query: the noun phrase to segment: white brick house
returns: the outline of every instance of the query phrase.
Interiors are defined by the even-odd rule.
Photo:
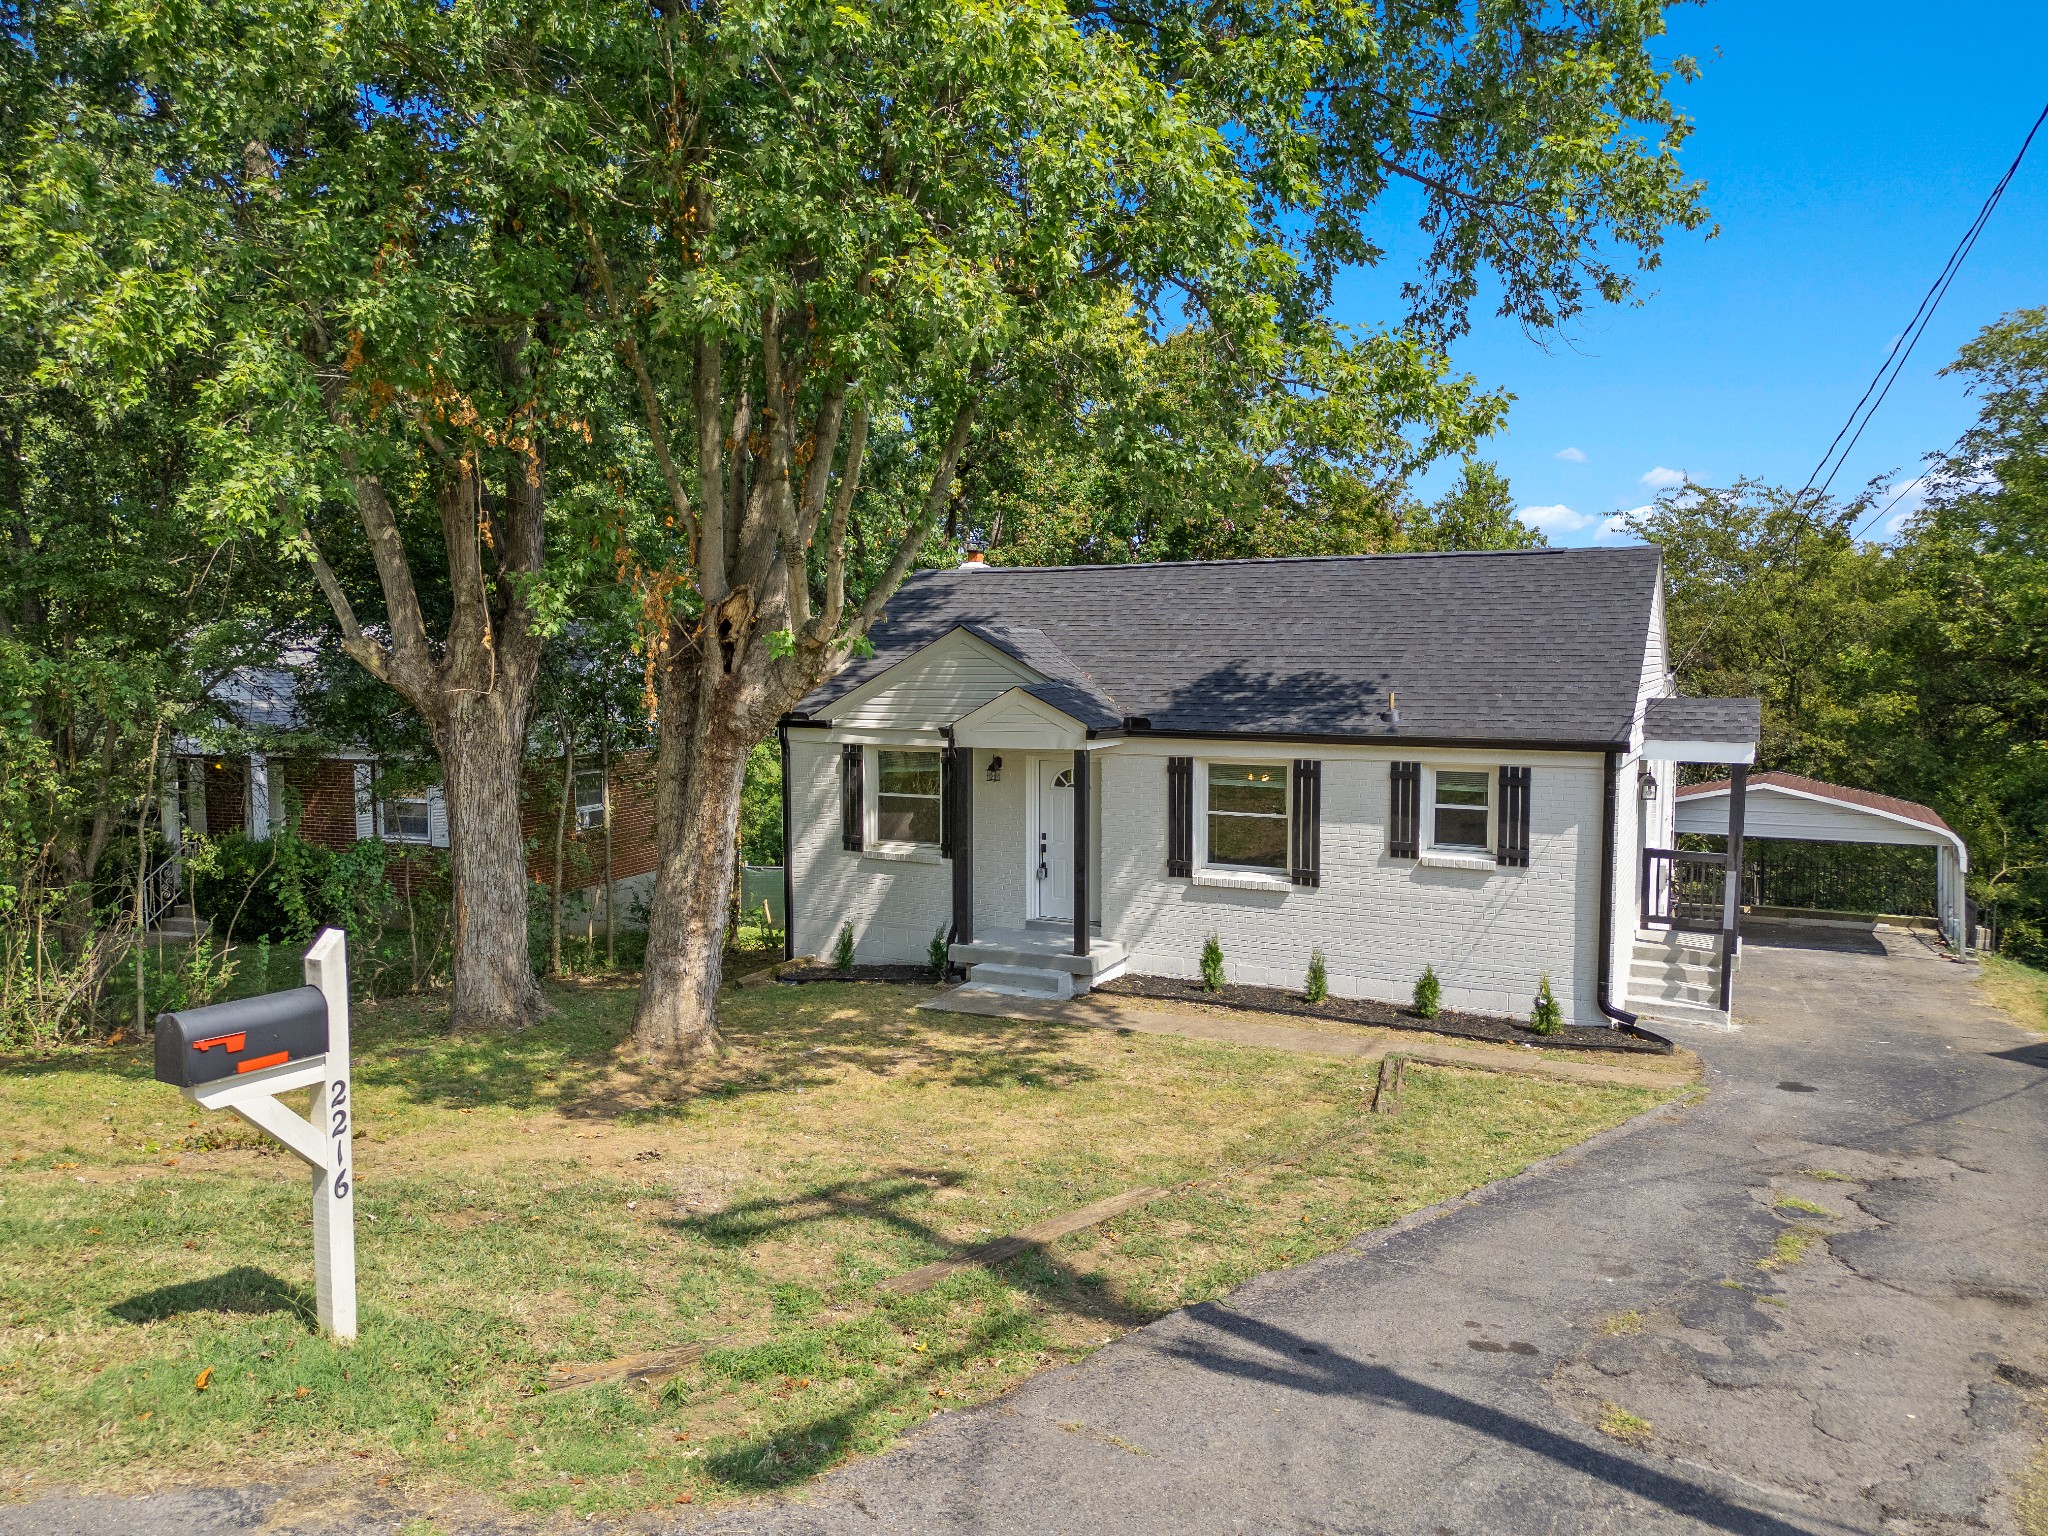
[[[1436,967],[1447,1007],[1526,1016],[1544,972],[1572,1024],[1625,1023],[1631,998],[1664,1014],[1725,1016],[1724,926],[1712,860],[1673,859],[1673,763],[1733,763],[1739,784],[1757,739],[1755,700],[1676,700],[1666,668],[1660,554],[1635,548],[1024,569],[969,566],[913,576],[892,601],[874,654],[807,698],[783,723],[791,954],[827,955],[850,923],[861,963],[921,963],[940,934],[976,984],[1059,995],[1124,973],[1193,976],[1207,936],[1218,936],[1230,980],[1298,988],[1319,946],[1334,994],[1405,1002],[1425,964]]]

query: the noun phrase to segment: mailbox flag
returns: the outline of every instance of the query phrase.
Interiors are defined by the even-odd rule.
[[[319,988],[308,986],[209,1006],[159,1014],[155,1025],[155,1075],[158,1080],[184,1088],[291,1063],[302,1063],[322,1057],[328,1050],[329,1015],[325,996]]]

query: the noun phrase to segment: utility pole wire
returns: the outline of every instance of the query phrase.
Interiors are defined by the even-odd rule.
[[[1823,498],[1899,376],[2021,164],[2036,135],[2048,119],[2048,106],[2044,106],[2010,163],[1923,298],[1915,312],[1833,441],[1793,501],[1797,505],[1826,470],[1816,498]]]

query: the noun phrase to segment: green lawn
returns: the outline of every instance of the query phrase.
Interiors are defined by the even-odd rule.
[[[630,1018],[631,990],[597,984],[556,989],[559,1016],[515,1038],[447,1040],[430,1005],[358,1006],[357,1085],[361,1339],[341,1349],[311,1331],[306,1177],[295,1160],[151,1080],[143,1052],[119,1048],[0,1063],[0,1487],[68,1481],[122,1488],[170,1478],[264,1477],[333,1458],[399,1490],[485,1489],[515,1507],[590,1511],[718,1500],[784,1485],[873,1449],[937,1410],[986,1399],[1165,1311],[1341,1246],[1350,1236],[1519,1168],[1677,1093],[1411,1067],[1400,1116],[1361,1116],[1370,1066],[1150,1036],[914,1012],[920,991],[850,984],[728,992],[728,1054],[687,1082],[644,1074],[614,1054]],[[1179,1185],[1167,1199],[989,1271],[968,1272],[922,1295],[877,1302],[874,1282],[1032,1221],[1141,1184]],[[666,1386],[541,1393],[545,1367],[698,1340],[716,1347]],[[1328,1140],[1304,1160],[1236,1170]]]

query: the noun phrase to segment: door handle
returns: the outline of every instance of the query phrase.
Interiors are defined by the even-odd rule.
[[[1036,877],[1042,881],[1048,877],[1048,866],[1046,861],[1047,847],[1047,833],[1040,832],[1040,856],[1037,868]]]

